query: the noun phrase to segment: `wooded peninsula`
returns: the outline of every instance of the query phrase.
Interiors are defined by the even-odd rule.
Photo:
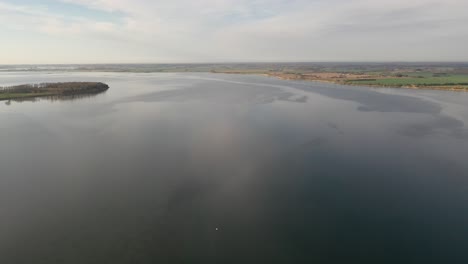
[[[69,96],[73,95],[96,94],[106,91],[110,88],[107,84],[99,82],[64,82],[62,83],[51,83],[29,84],[20,85],[14,86],[0,87],[0,100],[7,100],[29,98],[51,96]]]

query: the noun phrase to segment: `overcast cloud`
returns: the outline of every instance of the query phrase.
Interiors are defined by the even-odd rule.
[[[458,0],[247,0],[47,0],[43,1],[23,0],[0,1],[0,64],[17,63],[58,63],[197,62],[262,61],[468,61],[468,12],[468,1]]]

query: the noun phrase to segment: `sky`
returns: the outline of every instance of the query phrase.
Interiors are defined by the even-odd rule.
[[[468,0],[42,0],[0,0],[0,64],[56,64],[79,63],[164,63],[219,62],[278,62],[371,61],[468,61]]]

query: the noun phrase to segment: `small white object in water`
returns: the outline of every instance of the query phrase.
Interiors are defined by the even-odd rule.
[[[217,231],[220,229],[216,228],[216,232]]]

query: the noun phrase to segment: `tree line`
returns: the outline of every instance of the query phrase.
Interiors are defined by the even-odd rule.
[[[0,87],[0,93],[42,93],[65,94],[91,93],[106,91],[110,87],[106,84],[98,82],[61,82],[59,83],[47,83],[29,84],[25,84],[21,85]]]

